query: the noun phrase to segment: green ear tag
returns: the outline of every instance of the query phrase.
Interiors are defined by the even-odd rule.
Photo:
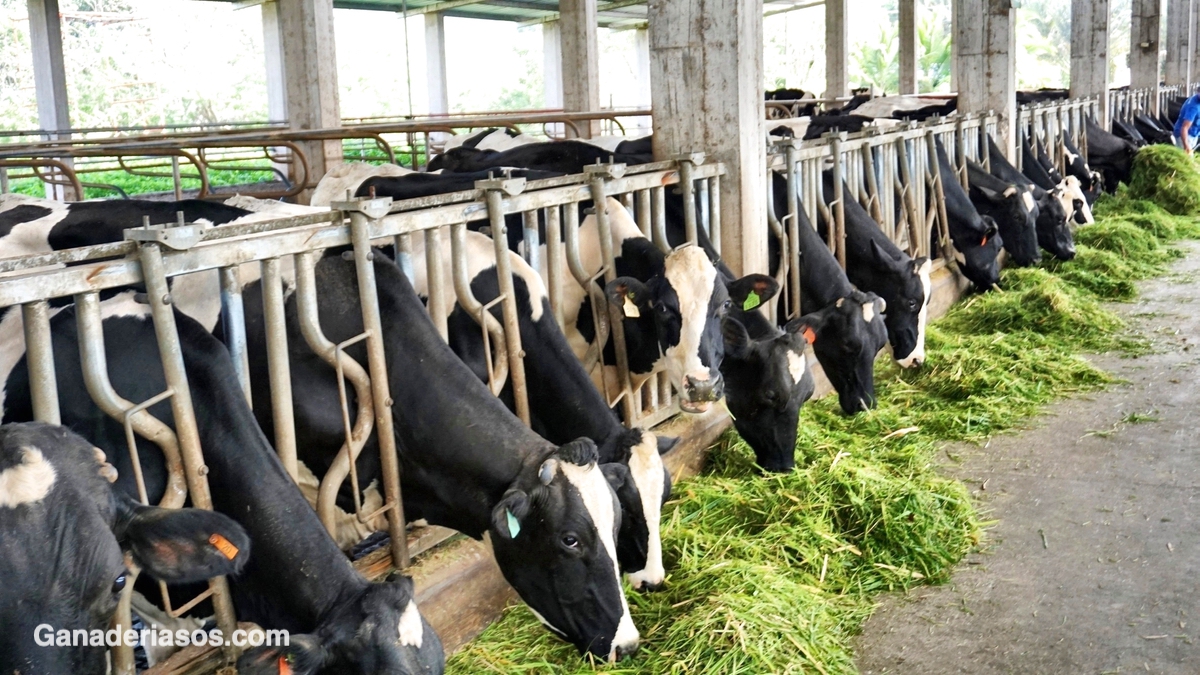
[[[511,538],[515,539],[518,535],[520,531],[520,525],[518,520],[510,510],[506,509],[506,514],[507,524]]]
[[[743,304],[743,310],[748,311],[758,307],[761,303],[759,295],[752,290],[747,296]]]

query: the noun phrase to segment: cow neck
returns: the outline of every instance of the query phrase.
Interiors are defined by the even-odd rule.
[[[236,519],[245,527],[254,545],[246,568],[233,585],[240,618],[271,627],[310,633],[330,610],[364,590],[366,583],[325,531],[316,514],[289,477],[246,404],[225,348],[195,322],[179,319],[179,328],[213,499],[215,509]]]

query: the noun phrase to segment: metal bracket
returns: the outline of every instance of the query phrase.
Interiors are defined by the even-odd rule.
[[[142,243],[157,243],[174,250],[188,250],[200,242],[208,226],[198,223],[184,224],[163,224],[153,225],[145,224],[141,227],[124,229],[124,240]]]
[[[618,179],[624,176],[627,169],[627,165],[623,163],[611,163],[605,164],[586,165],[583,167],[585,175],[589,177],[598,177],[606,179]]]
[[[700,165],[704,163],[706,159],[705,153],[701,152],[693,152],[689,153],[683,153],[672,157],[671,159],[680,162],[689,162],[695,165]]]
[[[374,198],[355,198],[339,201],[333,201],[330,205],[331,209],[346,212],[359,212],[371,219],[377,220],[387,215],[390,210],[392,202],[392,197],[378,197]]]
[[[784,152],[790,148],[798,148],[802,139],[798,139],[793,137],[794,138],[782,138],[776,141],[769,143],[771,154],[778,154]]]
[[[520,194],[524,191],[526,184],[526,179],[522,177],[514,178],[506,176],[502,178],[491,178],[475,182],[475,188],[480,190],[489,191],[500,191],[509,196],[514,196]]]

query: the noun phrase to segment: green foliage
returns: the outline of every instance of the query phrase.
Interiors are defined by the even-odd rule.
[[[1134,157],[1132,175],[1128,196],[1132,199],[1149,201],[1161,207],[1169,213],[1178,216],[1200,216],[1200,173],[1194,160],[1182,150],[1170,145],[1151,145],[1140,150]]]

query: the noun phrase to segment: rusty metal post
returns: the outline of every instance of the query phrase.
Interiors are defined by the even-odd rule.
[[[242,290],[238,266],[220,268],[221,317],[226,346],[236,369],[238,378],[248,404],[252,406],[252,392],[249,371],[247,340],[245,329]]]
[[[262,274],[261,287],[263,302],[263,315],[267,346],[267,357],[276,452],[293,481],[298,481],[298,467],[291,377],[281,271],[279,258],[269,258],[261,261]]]
[[[47,301],[41,300],[22,305],[22,314],[26,351],[26,361],[29,375],[33,412],[35,420],[57,425],[61,423],[53,350],[51,338],[49,305]]]

